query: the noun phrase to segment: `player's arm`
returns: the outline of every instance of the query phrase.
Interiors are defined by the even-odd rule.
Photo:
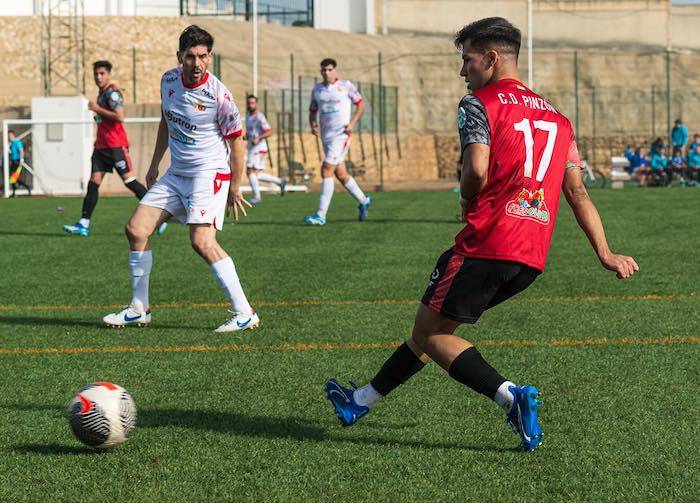
[[[586,235],[590,243],[597,255],[603,267],[616,273],[617,277],[621,279],[630,277],[640,269],[633,258],[613,253],[608,246],[602,222],[596,207],[588,195],[580,168],[568,167],[564,178],[563,189],[566,198],[573,211],[578,224]]]
[[[161,109],[161,118],[158,129],[156,141],[149,169],[146,176],[147,188],[150,188],[154,184],[158,177],[159,169],[159,165],[168,147],[168,129],[166,121]]]
[[[125,117],[124,111],[123,107],[119,107],[114,110],[110,110],[101,106],[94,102],[90,101],[88,105],[88,108],[95,113],[105,119],[115,122],[123,122]]]
[[[464,201],[463,206],[473,199],[483,188],[486,184],[488,180],[488,172],[490,157],[490,146],[482,143],[474,143],[466,146],[463,154],[462,175],[460,181],[460,189],[461,201]]]
[[[231,173],[231,179],[228,202],[228,207],[233,209],[234,220],[238,221],[239,210],[247,216],[245,206],[252,206],[243,197],[240,188],[243,172],[245,171],[246,151],[246,146],[244,141],[242,135],[229,137],[230,156],[229,160]]]
[[[312,90],[310,103],[309,108],[309,123],[312,134],[318,136],[319,131],[319,127],[317,119],[318,113],[318,104],[315,97],[315,92]]]
[[[23,144],[21,144],[19,154],[20,152],[20,165],[24,163],[24,156],[25,150],[24,152]]]
[[[485,108],[478,98],[472,95],[467,95],[462,98],[458,107],[457,118],[462,155],[461,159],[462,165],[462,172],[460,180],[460,203],[465,210],[469,204],[485,186],[488,180],[488,173],[490,158],[490,129]]]
[[[264,130],[262,134],[253,139],[253,144],[257,144],[261,142],[264,139],[269,138],[272,134],[272,129],[268,128]]]
[[[345,128],[346,134],[351,134],[354,127],[359,120],[364,111],[366,106],[363,99],[354,104],[356,104],[355,111],[351,120]]]

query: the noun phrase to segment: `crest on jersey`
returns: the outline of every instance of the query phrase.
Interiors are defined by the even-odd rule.
[[[459,105],[457,115],[457,125],[459,130],[460,130],[465,126],[467,118],[465,109]]]
[[[506,213],[511,216],[522,219],[534,221],[545,225],[549,223],[550,219],[550,214],[545,201],[544,189],[542,187],[533,193],[524,187],[517,196],[506,204]]]
[[[197,110],[201,112],[206,111],[206,107],[203,102],[199,101],[197,101],[194,105]]]

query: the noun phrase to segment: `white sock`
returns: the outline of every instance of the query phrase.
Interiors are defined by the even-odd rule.
[[[494,397],[494,401],[507,413],[509,413],[512,407],[514,396],[508,389],[511,386],[517,386],[510,381],[506,381],[500,385]]]
[[[332,177],[322,178],[322,185],[321,192],[317,214],[325,219],[333,195],[334,189],[334,180]]]
[[[79,224],[86,228],[89,227],[90,223],[90,219],[84,218],[80,218],[79,220]]]
[[[350,177],[344,185],[347,191],[361,204],[366,204],[368,200],[366,196],[360,188],[356,181],[354,177]]]
[[[149,306],[149,279],[152,266],[152,250],[144,251],[130,251],[129,256],[129,263],[132,279],[132,298],[131,305],[138,311],[145,311]]]
[[[253,172],[248,175],[248,176],[252,191],[253,194],[253,198],[258,199],[260,198],[260,192],[257,173]]]
[[[361,388],[356,389],[353,393],[353,398],[358,405],[370,407],[370,408],[380,401],[384,397],[369,383]]]
[[[282,180],[278,177],[271,175],[268,174],[264,172],[260,172],[258,175],[258,179],[262,182],[267,182],[274,183],[278,185],[280,185]]]
[[[231,303],[231,310],[235,313],[240,313],[249,314],[253,311],[243,291],[235,266],[231,257],[226,257],[211,265],[211,270]]]

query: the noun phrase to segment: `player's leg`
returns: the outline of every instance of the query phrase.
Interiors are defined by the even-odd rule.
[[[358,220],[362,221],[366,220],[368,213],[368,209],[372,201],[370,197],[365,195],[357,183],[357,181],[348,172],[345,163],[341,162],[335,170],[335,175],[345,188],[359,203],[358,210]]]
[[[329,163],[324,160],[321,167],[321,190],[318,207],[316,213],[305,217],[304,222],[311,225],[324,225],[326,221],[326,215],[332,199],[334,191],[334,183],[333,174],[337,166]],[[324,150],[326,149],[326,145],[324,143]]]
[[[267,153],[267,151],[259,151],[256,160],[255,168],[257,169],[257,177],[260,182],[272,183],[278,185],[282,194],[284,194],[287,182],[286,178],[282,178],[271,175],[265,172],[265,156]]]
[[[94,149],[91,160],[91,175],[83,202],[81,216],[78,222],[72,225],[63,225],[63,230],[69,233],[77,235],[88,236],[90,232],[89,228],[92,215],[97,204],[99,195],[99,188],[103,180],[105,172],[113,170],[109,158],[105,154],[104,149]]]
[[[255,165],[251,163],[247,168],[246,172],[248,177],[251,188],[252,193],[252,197],[250,200],[251,204],[258,204],[262,201],[260,192],[258,176],[259,171],[253,166]]]

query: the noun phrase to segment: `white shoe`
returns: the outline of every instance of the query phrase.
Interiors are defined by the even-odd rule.
[[[133,306],[129,305],[116,312],[107,315],[103,317],[103,321],[108,325],[116,327],[123,327],[127,325],[132,325],[143,326],[149,324],[151,321],[151,314],[150,310],[144,312],[137,311]]]
[[[254,205],[258,205],[258,204],[262,203],[262,200],[263,199],[254,197],[249,200],[250,204]]]
[[[243,331],[244,330],[257,328],[260,322],[258,315],[254,311],[249,314],[230,312],[234,315],[214,331],[218,333]]]

